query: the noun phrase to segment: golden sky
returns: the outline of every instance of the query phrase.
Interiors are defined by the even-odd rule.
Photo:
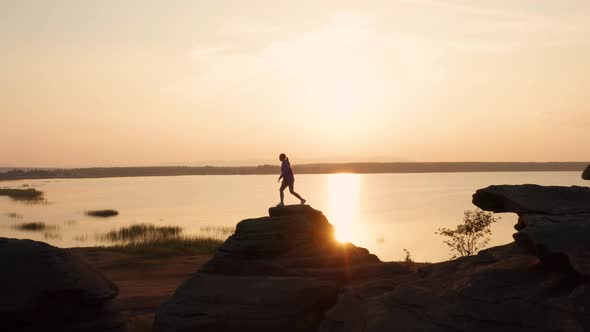
[[[261,1],[166,1],[128,0],[62,1],[0,0],[0,166],[85,166],[243,164],[276,163],[277,154],[284,151],[295,163],[367,161],[573,161],[590,159],[590,0],[513,0]]]

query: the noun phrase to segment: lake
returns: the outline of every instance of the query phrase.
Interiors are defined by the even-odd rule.
[[[98,239],[98,235],[125,226],[141,223],[182,226],[184,234],[200,234],[210,236],[226,236],[215,231],[222,227],[234,227],[240,220],[267,215],[267,208],[278,203],[278,175],[231,175],[227,176],[197,176],[30,180],[1,182],[0,187],[32,187],[45,192],[46,203],[30,204],[13,200],[7,197],[0,197],[0,236],[39,240],[61,247],[90,246],[104,243]],[[434,262],[449,259],[450,251],[435,232],[440,227],[453,227],[462,221],[464,210],[472,209],[471,197],[475,190],[494,184],[587,185],[578,172],[501,172],[493,173],[356,174],[296,175],[295,190],[307,199],[309,205],[324,212],[336,227],[338,239],[364,247],[385,261],[404,259],[403,249],[409,250],[413,260]],[[512,241],[516,216],[512,214],[501,214],[502,219],[494,225],[491,245],[505,244]],[[25,222],[44,222],[53,229],[45,232],[18,231],[14,226]],[[85,211],[96,209],[116,209],[121,213],[117,216],[105,219],[86,216]],[[299,202],[286,190],[286,204],[294,204]]]

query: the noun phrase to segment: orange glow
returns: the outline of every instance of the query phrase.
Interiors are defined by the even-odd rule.
[[[354,174],[332,174],[327,177],[329,191],[328,194],[328,210],[329,220],[333,223],[336,228],[336,239],[340,242],[348,242],[354,240],[354,222],[359,213],[360,197],[360,175]]]

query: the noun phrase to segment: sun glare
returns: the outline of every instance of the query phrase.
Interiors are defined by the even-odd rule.
[[[321,115],[327,115],[332,116],[336,114],[340,116],[352,115],[367,109],[369,105],[370,96],[370,92],[365,81],[361,81],[357,78],[351,79],[326,78],[317,80],[315,83],[310,84],[310,91],[308,96],[309,108]]]
[[[354,222],[359,214],[360,196],[360,175],[356,174],[332,174],[327,176],[328,200],[328,212],[329,220],[335,225],[336,231],[336,239],[340,242],[348,242],[353,240],[354,234]]]

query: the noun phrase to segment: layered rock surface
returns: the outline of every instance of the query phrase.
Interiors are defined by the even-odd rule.
[[[351,287],[344,292],[338,304],[329,311],[319,330],[325,332],[345,331],[352,332],[402,331],[406,332],[431,331],[451,332],[462,331],[505,332],[538,331],[585,331],[589,327],[587,314],[581,302],[588,304],[588,297],[575,278],[567,274],[540,269],[536,257],[512,244],[483,251],[479,255],[431,265],[410,276],[384,279]]]
[[[575,332],[590,331],[590,285],[588,281],[590,244],[590,189],[581,187],[544,187],[532,185],[517,186],[493,186],[477,191],[473,198],[474,203],[483,209],[498,212],[516,212],[520,216],[514,243],[482,251],[478,255],[432,265],[422,268],[415,274],[382,279],[349,286],[342,294],[337,305],[328,312],[320,327],[321,332],[420,331],[515,331],[560,331]]]
[[[0,329],[4,331],[69,331],[112,332],[125,331],[124,322],[117,310],[112,307],[112,301],[118,294],[117,287],[100,274],[64,250],[37,241],[0,238],[0,260],[2,267],[0,274]]]
[[[202,273],[233,275],[308,276],[336,280],[344,280],[356,277],[360,270],[371,269],[371,265],[383,266],[378,258],[363,248],[357,247],[349,243],[343,244],[335,242],[334,228],[322,213],[305,205],[296,205],[269,209],[269,217],[244,220],[237,224],[235,233],[220,247],[214,258],[201,269]]]
[[[338,288],[332,283],[307,278],[289,277],[261,277],[210,275],[201,273],[197,273],[177,290],[173,297],[158,311],[154,327],[155,331],[313,331],[321,320],[324,312],[336,303]]]
[[[294,207],[270,210],[270,217],[242,221],[214,258],[179,289],[171,300],[161,308],[156,318],[155,331],[292,331],[359,332],[401,331],[408,332],[439,331],[500,331],[517,332],[550,331],[577,332],[590,331],[590,283],[588,278],[590,271],[590,189],[583,187],[545,187],[533,185],[517,186],[493,186],[477,191],[473,203],[486,210],[500,212],[514,212],[520,215],[514,243],[482,251],[478,255],[435,264],[407,265],[400,263],[383,263],[363,249],[348,245],[335,245],[332,228],[320,212],[307,207]]]
[[[473,202],[483,209],[492,211],[513,212],[519,214],[519,221],[515,227],[518,231],[514,236],[516,244],[534,254],[538,256],[547,267],[559,270],[570,269],[582,277],[590,277],[590,187],[548,187],[527,185],[521,186],[504,185],[506,186],[493,186],[479,190],[474,194]]]
[[[236,230],[219,249],[214,258],[179,288],[171,299],[158,310],[154,327],[156,331],[313,331],[317,329],[326,311],[336,303],[340,289],[353,280],[361,280],[377,275],[397,275],[410,273],[408,269],[398,264],[386,264],[363,248],[336,242],[334,235],[334,228],[322,213],[307,206],[289,206],[281,208],[270,208],[268,217],[243,220],[236,226]]]
[[[590,188],[577,186],[568,187],[558,186],[542,186],[529,184],[527,185],[494,185],[477,191],[473,196],[473,203],[477,206],[484,210],[496,212],[512,212],[520,214],[531,214],[562,215],[588,213],[590,214]]]

